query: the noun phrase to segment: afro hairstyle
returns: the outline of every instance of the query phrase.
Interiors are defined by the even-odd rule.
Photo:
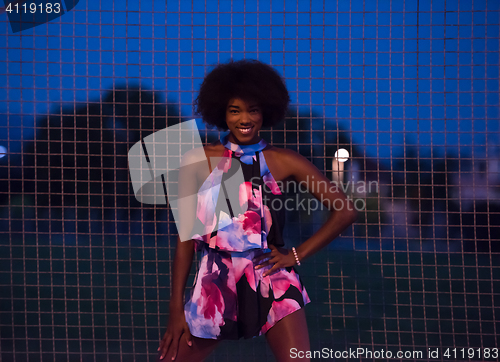
[[[262,110],[263,120],[263,127],[271,127],[284,120],[290,99],[288,91],[283,80],[277,71],[268,65],[256,60],[243,59],[238,61],[231,61],[219,64],[209,73],[205,77],[200,87],[199,95],[194,102],[194,109],[195,113],[202,116],[203,120],[207,125],[214,126],[221,130],[228,130],[226,122],[226,110],[230,99],[239,98],[243,100],[256,102]]]

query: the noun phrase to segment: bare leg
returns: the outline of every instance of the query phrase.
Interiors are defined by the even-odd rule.
[[[292,358],[290,351],[294,348],[297,353],[300,351],[306,352],[310,350],[310,344],[308,331],[304,308],[301,308],[278,321],[274,326],[269,329],[265,335],[271,349],[276,358],[276,362],[295,361],[310,361],[310,358]]]
[[[184,338],[179,341],[179,347],[178,354],[175,360],[177,362],[200,362],[204,360],[216,347],[219,344],[220,340],[200,338],[192,336],[192,347],[188,346]],[[172,362],[172,354],[170,350],[169,353],[162,359],[157,359],[158,362]]]

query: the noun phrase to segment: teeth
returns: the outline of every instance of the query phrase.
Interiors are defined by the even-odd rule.
[[[240,129],[243,134],[247,134],[250,133],[251,127],[247,128],[240,128]]]

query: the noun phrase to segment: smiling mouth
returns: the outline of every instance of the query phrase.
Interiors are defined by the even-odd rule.
[[[250,133],[252,128],[254,127],[252,126],[248,126],[250,127],[237,127],[243,135],[244,134],[248,134]]]

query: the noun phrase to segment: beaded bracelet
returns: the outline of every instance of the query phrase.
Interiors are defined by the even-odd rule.
[[[292,247],[292,249],[297,265],[300,266],[301,264],[298,257],[295,247]]]

